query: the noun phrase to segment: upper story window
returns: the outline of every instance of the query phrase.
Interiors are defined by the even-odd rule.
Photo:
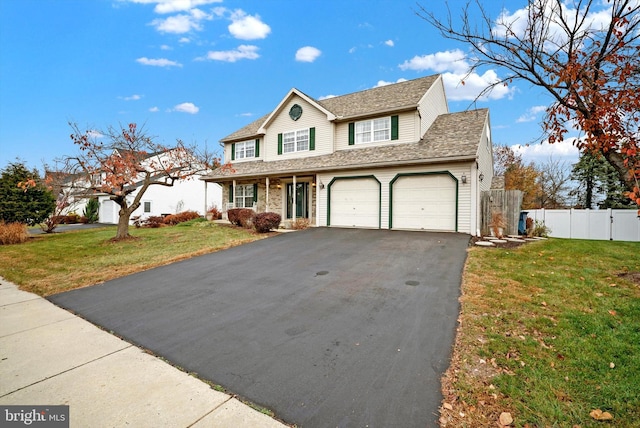
[[[379,118],[349,123],[349,145],[388,141],[398,139],[398,116],[388,116],[390,117]]]
[[[355,129],[355,142],[356,144],[391,140],[390,139],[391,133],[391,121],[389,116],[384,118],[376,119],[358,122],[356,122]]]
[[[253,158],[258,156],[257,151],[257,141],[246,141],[244,142],[233,143],[232,148],[232,160],[237,160],[242,159]]]
[[[311,128],[287,132],[286,133],[278,134],[278,154],[299,152],[306,151],[311,151],[315,150],[315,127]]]
[[[305,130],[300,130],[291,132],[283,133],[283,152],[288,153],[302,151],[307,151],[309,147],[309,134],[308,129],[303,129]]]

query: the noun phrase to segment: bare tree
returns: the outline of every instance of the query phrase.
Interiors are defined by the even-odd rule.
[[[602,3],[595,0],[530,0],[522,15],[508,17],[504,13],[496,19],[491,18],[478,0],[474,3],[480,17],[477,22],[472,19],[471,3],[467,3],[458,20],[453,18],[450,11],[444,20],[422,6],[417,14],[439,30],[443,37],[464,43],[470,47],[475,57],[470,73],[483,66],[499,67],[507,74],[487,87],[478,97],[485,95],[498,85],[507,85],[517,80],[527,82],[546,91],[554,101],[547,109],[543,127],[551,143],[561,140],[574,123],[584,132],[584,138],[576,140],[577,147],[583,152],[599,153],[614,167],[633,200],[640,206],[640,153],[638,125],[640,117],[640,49],[638,42],[640,35],[640,3],[635,0],[607,0],[605,11],[594,14],[595,6]]]
[[[565,162],[558,161],[550,157],[545,163],[537,166],[539,174],[537,179],[538,187],[538,191],[536,198],[537,208],[556,209],[565,208],[569,205],[568,200],[569,194],[572,188],[569,168]]]

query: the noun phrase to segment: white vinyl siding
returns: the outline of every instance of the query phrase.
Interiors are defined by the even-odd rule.
[[[420,113],[420,126],[418,139],[422,137],[440,114],[445,114],[449,113],[448,104],[445,95],[443,79],[441,75],[436,82],[432,85],[419,102],[418,109]]]

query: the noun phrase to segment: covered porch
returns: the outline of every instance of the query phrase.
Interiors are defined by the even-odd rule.
[[[302,222],[307,222],[309,226],[317,226],[318,191],[325,186],[319,182],[316,174],[302,174],[300,175],[274,175],[263,177],[240,177],[232,179],[228,177],[213,180],[222,186],[223,216],[231,208],[247,208],[252,209],[256,212],[274,212],[280,214],[282,218],[282,226],[289,228]]]

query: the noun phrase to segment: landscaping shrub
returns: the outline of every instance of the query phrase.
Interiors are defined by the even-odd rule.
[[[140,224],[142,227],[157,228],[161,227],[165,225],[163,216],[150,216],[140,221]]]
[[[216,206],[211,206],[207,211],[207,216],[212,220],[218,220],[222,218],[222,211]]]
[[[252,228],[253,226],[253,220],[255,216],[255,212],[253,210],[244,208],[245,209],[241,209],[238,213],[238,217],[239,225],[243,227],[244,228]]]
[[[235,225],[247,228],[252,228],[252,221],[255,214],[253,210],[246,208],[234,208],[227,211],[228,218],[231,223]]]
[[[281,221],[281,217],[279,214],[272,212],[257,213],[253,219],[253,224],[257,232],[262,233],[266,233],[273,229],[277,229]]]
[[[29,238],[28,230],[26,224],[20,223],[6,223],[0,219],[0,245],[5,245],[22,243],[26,242]]]
[[[240,226],[238,218],[238,214],[241,209],[239,208],[232,208],[227,211],[227,216],[230,223]]]
[[[197,212],[193,211],[186,211],[175,214],[166,216],[164,219],[164,223],[168,225],[174,225],[191,220],[198,218],[200,218],[200,216]]]

